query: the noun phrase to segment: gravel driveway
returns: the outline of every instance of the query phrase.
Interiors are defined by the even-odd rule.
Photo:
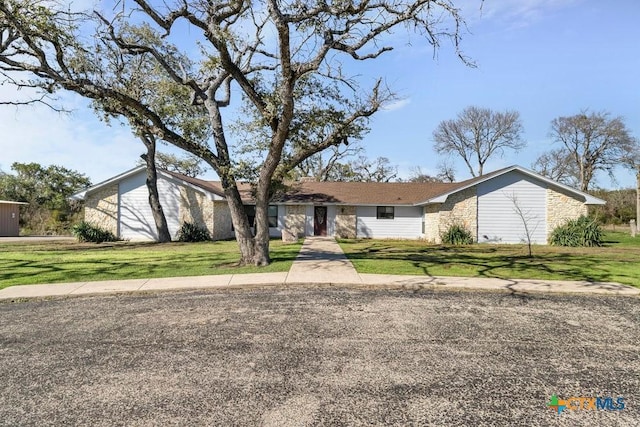
[[[89,297],[0,304],[0,425],[263,425],[267,426],[308,425],[600,425],[640,426],[640,299],[625,297],[569,296],[519,296],[503,293],[305,287]],[[566,410],[560,415],[545,406],[554,393],[561,397],[624,396],[624,410]]]

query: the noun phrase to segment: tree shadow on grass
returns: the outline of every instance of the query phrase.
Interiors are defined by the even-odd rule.
[[[256,267],[239,265],[240,255],[235,242],[213,242],[191,243],[176,242],[159,244],[154,242],[116,242],[100,244],[80,244],[74,243],[59,247],[50,243],[38,246],[38,251],[27,250],[23,247],[11,253],[0,254],[0,285],[9,285],[109,280],[226,274],[249,271]],[[284,268],[278,264],[294,261],[299,251],[300,245],[274,246],[271,252],[272,264],[268,267],[260,269],[266,271],[278,271]]]
[[[56,263],[49,259],[37,260],[2,259],[2,262],[10,265],[11,269],[3,269],[0,275],[0,281],[11,285],[20,284],[53,283],[105,280],[119,280],[141,278],[187,276],[206,274],[216,274],[230,261],[228,253],[218,254],[213,253],[171,258],[161,254],[157,256],[147,257],[141,260],[131,259],[108,259],[72,260]]]
[[[413,274],[475,277],[508,279],[513,278],[519,279],[566,280],[597,282],[618,281],[622,278],[627,283],[636,283],[640,275],[626,274],[614,268],[619,261],[613,257],[605,259],[595,256],[596,252],[592,250],[574,254],[569,250],[560,250],[556,249],[536,254],[532,257],[516,252],[524,250],[518,246],[479,245],[465,246],[429,245],[431,246],[421,246],[403,243],[391,248],[385,243],[378,245],[372,241],[366,249],[350,247],[345,252],[352,261],[363,260],[374,261],[378,260],[383,261],[387,260],[407,263],[411,267],[402,271],[414,270]],[[538,251],[545,247],[537,247]],[[378,263],[378,271],[382,264]]]

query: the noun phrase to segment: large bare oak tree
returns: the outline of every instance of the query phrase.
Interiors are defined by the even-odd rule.
[[[88,13],[70,13],[68,4],[39,0],[1,0],[0,5],[0,68],[6,83],[39,89],[42,96],[62,90],[71,91],[96,102],[99,108],[112,115],[124,118],[138,135],[147,135],[174,145],[202,158],[219,176],[228,202],[243,263],[259,265],[269,264],[268,205],[274,183],[285,179],[292,168],[316,153],[345,142],[354,129],[366,127],[367,121],[393,96],[380,79],[368,84],[344,73],[343,61],[373,61],[403,41],[397,35],[399,29],[416,32],[436,49],[443,40],[450,40],[461,60],[466,61],[459,51],[460,35],[464,22],[458,10],[450,0],[308,1],[268,0],[264,2],[191,0],[158,2],[135,0],[105,5],[105,10]],[[255,230],[250,227],[238,189],[236,154],[226,132],[228,119],[223,111],[238,97],[244,97],[268,131],[254,183],[255,211]],[[345,102],[316,103],[315,112],[332,119],[324,124],[323,139],[291,145],[289,137],[300,107],[310,108],[297,98],[296,91],[304,79],[315,78],[321,87],[338,86]],[[174,115],[161,109],[185,102],[182,96],[171,96],[169,89],[164,104],[137,95],[119,79],[128,72],[127,64],[135,58],[144,58],[157,68],[148,80],[136,80],[137,90],[149,94],[158,83],[157,75],[189,94],[187,105]],[[180,118],[190,110],[205,112],[208,139],[192,138]],[[321,98],[322,92],[316,92],[315,98]]]
[[[550,163],[549,170],[562,169],[569,172],[568,176],[574,176],[581,191],[588,191],[597,171],[602,170],[611,174],[616,166],[626,164],[633,154],[640,150],[637,140],[631,136],[622,117],[612,117],[606,112],[595,112],[589,113],[586,109],[573,116],[562,116],[552,120],[550,134],[559,148],[552,151],[551,157],[546,155]],[[539,160],[545,158],[544,153]]]
[[[498,112],[485,108],[471,106],[466,108],[454,119],[442,121],[433,133],[436,153],[451,156],[458,156],[463,159],[473,177],[482,176],[484,172],[484,166],[488,160],[496,155],[502,156],[505,150],[509,149],[518,151],[527,144],[521,140],[522,126],[519,113],[515,111]]]

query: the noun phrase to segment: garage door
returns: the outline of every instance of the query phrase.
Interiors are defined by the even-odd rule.
[[[546,244],[546,186],[543,182],[535,180],[516,171],[500,176],[478,185],[478,242],[515,243],[522,243],[527,241],[527,233],[532,237],[532,243]]]

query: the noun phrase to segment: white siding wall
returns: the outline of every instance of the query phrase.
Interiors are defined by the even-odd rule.
[[[313,236],[314,234],[314,225],[313,221],[314,213],[314,206],[312,205],[307,205],[306,208],[305,230],[305,236]]]
[[[336,210],[336,206],[334,205],[331,205],[327,206],[327,236],[335,236],[335,224]]]
[[[533,243],[546,244],[546,184],[513,170],[513,172],[500,176],[478,185],[478,242],[517,243],[525,242],[527,235],[522,217],[516,211],[514,200],[520,208],[526,220]]]
[[[160,178],[158,181],[158,189],[160,201],[168,226],[169,232],[173,240],[177,239],[177,235],[180,227],[180,202],[181,198],[180,193],[180,185],[174,181]]]
[[[154,240],[158,237],[151,209],[149,205],[145,170],[125,179],[119,183],[119,219],[118,223],[119,235],[122,239],[141,240]],[[179,226],[179,188],[177,184],[159,177],[158,182],[158,189],[160,200],[168,225],[171,236],[175,239]]]
[[[357,237],[362,238],[420,238],[422,235],[422,207],[414,207],[396,206],[395,209],[394,219],[377,219],[377,206],[359,206],[356,208],[357,224]]]

